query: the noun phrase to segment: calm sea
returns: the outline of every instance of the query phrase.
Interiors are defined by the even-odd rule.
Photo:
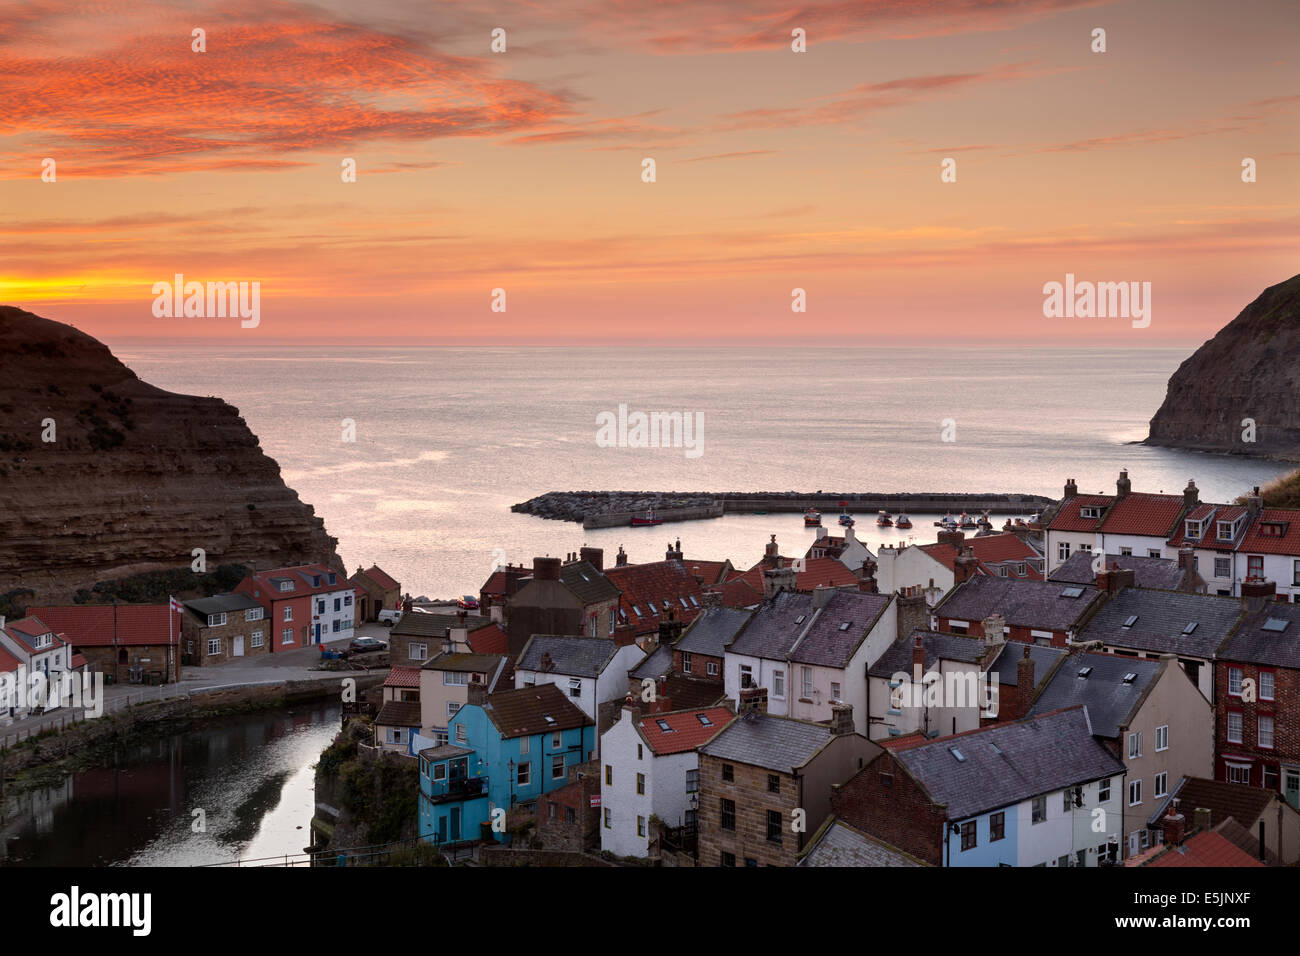
[[[608,562],[621,543],[633,562],[661,559],[668,539],[680,535],[687,558],[722,559],[746,568],[759,558],[770,533],[792,554],[810,537],[798,515],[738,516],[640,529],[583,530],[580,525],[510,513],[510,505],[549,490],[761,490],[1026,492],[1058,496],[1065,479],[1075,477],[1082,491],[1112,491],[1119,469],[1128,468],[1135,490],[1178,492],[1194,477],[1204,500],[1224,500],[1287,470],[1281,464],[1135,446],[1164,396],[1165,382],[1188,351],[1100,349],[806,348],[802,349],[268,348],[212,349],[125,348],[117,354],[145,380],[169,390],[221,397],[238,408],[292,488],[323,517],[349,570],[377,562],[414,594],[446,598],[476,591],[497,559],[529,563],[534,555],[560,555],[586,544],[605,548]],[[702,455],[688,458],[685,449],[597,447],[596,416],[622,404],[631,411],[703,413]],[[857,528],[870,548],[906,533],[878,529],[868,517]],[[930,522],[917,521],[911,535],[933,541]],[[355,421],[356,442],[343,442],[344,419]],[[943,442],[944,419],[952,419],[956,441]]]

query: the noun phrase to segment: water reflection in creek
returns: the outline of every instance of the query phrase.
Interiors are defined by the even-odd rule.
[[[314,765],[339,728],[339,704],[320,704],[226,719],[209,726],[124,746],[103,767],[75,773],[58,785],[9,798],[0,819],[0,863],[11,865],[64,866],[127,865],[184,866],[298,853],[311,841],[308,826],[314,807]]]

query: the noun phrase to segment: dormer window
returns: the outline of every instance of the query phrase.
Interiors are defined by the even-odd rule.
[[[294,586],[292,580],[281,580],[278,584],[278,590],[281,592],[288,592],[294,590]]]
[[[1186,523],[1185,537],[1192,539],[1200,539],[1203,528],[1203,521],[1198,521],[1188,520]]]
[[[1287,524],[1280,522],[1265,522],[1260,524],[1259,531],[1261,536],[1280,537],[1284,537],[1286,533]]]
[[[1217,524],[1217,536],[1218,540],[1230,541],[1235,538],[1236,522],[1232,521],[1219,521]]]
[[[336,584],[337,580],[337,575],[334,573],[330,573],[328,576],[328,584],[332,585]]]
[[[1082,518],[1095,519],[1100,517],[1100,508],[1096,506],[1083,506],[1080,510],[1080,515]]]
[[[223,612],[221,613],[207,615],[207,623],[209,627],[222,626],[227,623],[227,614]]]

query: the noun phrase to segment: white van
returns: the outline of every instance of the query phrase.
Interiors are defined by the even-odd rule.
[[[402,615],[402,611],[394,609],[381,609],[378,613],[378,622],[391,627],[401,619]]]

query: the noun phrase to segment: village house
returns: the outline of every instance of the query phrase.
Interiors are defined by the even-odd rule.
[[[480,838],[484,825],[494,822],[495,811],[535,813],[538,796],[567,785],[570,767],[591,760],[596,743],[593,722],[553,684],[502,690],[462,707],[449,722],[450,744],[420,750],[420,788],[418,828],[420,838],[442,844]],[[504,840],[505,828],[488,830],[495,839]]]
[[[752,688],[742,692],[738,717],[699,750],[698,860],[705,866],[797,866],[801,851],[829,815],[831,786],[845,781],[879,752],[879,747],[854,731],[852,707],[836,704],[830,725],[766,714],[765,688]]]
[[[874,572],[875,561],[868,561],[865,569],[850,570],[836,558],[828,557],[798,559],[781,556],[774,533],[766,546],[764,558],[744,573],[731,577],[714,590],[721,605],[733,608],[753,608],[774,593],[774,580],[787,590],[810,593],[820,588],[858,589],[862,584],[865,571]],[[782,572],[773,579],[772,571]]]
[[[763,603],[725,650],[724,671],[726,694],[734,700],[747,688],[762,687],[767,689],[767,707],[772,714],[816,721],[830,720],[834,704],[845,704],[853,708],[859,733],[866,734],[868,714],[866,687],[867,665],[876,660],[897,638],[898,622],[894,596],[832,589],[820,589],[811,594],[782,590]]]
[[[1260,510],[1261,501],[1253,497],[1249,506],[1202,503],[1188,510],[1166,544],[1166,550],[1181,555],[1190,553],[1192,565],[1205,583],[1208,592],[1222,596],[1238,596],[1237,586],[1245,572],[1238,567],[1246,562],[1238,560],[1238,550],[1250,527],[1252,516]]]
[[[52,679],[56,679],[63,673],[73,669],[73,648],[64,636],[43,621],[29,608],[28,616],[7,623],[4,617],[0,616],[0,646],[31,674],[39,672]]]
[[[1098,495],[1080,495],[1073,478],[1066,482],[1062,501],[1046,525],[1046,547],[1049,572],[1080,551],[1128,556],[1166,557],[1167,543],[1177,531],[1184,514],[1200,505],[1199,491],[1191,480],[1181,495],[1134,493],[1126,470],[1120,472],[1114,496]]]
[[[991,665],[990,678],[998,683],[998,722],[1019,720],[1027,715],[1044,687],[1050,682],[1069,655],[1068,649],[1044,645],[1010,642],[1004,646]]]
[[[354,620],[357,624],[377,621],[380,610],[402,610],[402,598],[400,584],[375,564],[368,569],[364,569],[358,566],[357,570],[349,579],[349,583],[353,586],[356,612]]]
[[[1031,717],[1080,705],[1086,707],[1093,735],[1124,763],[1127,771],[1122,807],[1122,839],[1127,857],[1147,849],[1155,837],[1147,830],[1151,807],[1168,796],[1171,785],[1185,775],[1203,775],[1213,772],[1213,712],[1209,703],[1178,665],[1174,654],[1163,655],[1158,659],[1138,660],[1101,653],[1078,652],[1066,659],[1040,694],[1029,713]]]
[[[1261,867],[1266,864],[1242,847],[1241,829],[1234,820],[1227,820],[1211,829],[1208,821],[1209,813],[1202,808],[1195,811],[1195,824],[1189,832],[1190,821],[1181,808],[1172,805],[1159,822],[1162,838],[1159,844],[1124,862],[1125,867],[1185,867],[1208,868],[1239,867]]]
[[[851,572],[858,572],[866,562],[875,562],[875,557],[866,545],[858,539],[853,527],[845,527],[842,536],[830,535],[826,529],[818,526],[813,529],[814,540],[804,557],[808,559],[817,559],[830,558],[838,561]]]
[[[727,726],[734,716],[730,709],[719,707],[639,714],[630,706],[601,738],[601,848],[622,856],[647,856],[653,836],[652,821],[693,832],[696,828],[699,796],[699,748]]]
[[[1239,830],[1227,828],[1219,831],[1255,858],[1260,858],[1263,845],[1263,859],[1270,865],[1292,865],[1300,860],[1300,813],[1273,790],[1199,777],[1183,777],[1157,806],[1148,823],[1153,833],[1160,833],[1162,821],[1175,806],[1184,814],[1202,820],[1198,825],[1205,829],[1222,827],[1233,823]],[[1241,832],[1250,840],[1242,840]]]
[[[984,676],[989,666],[1001,651],[1004,641],[987,643],[984,639],[926,631],[914,631],[911,637],[892,644],[867,670],[867,736],[874,740],[920,733],[928,737],[964,732],[980,726],[981,712],[985,709]],[[936,688],[926,695],[933,679]]]
[[[678,543],[678,551],[670,547],[666,561],[643,564],[617,566],[606,571],[607,578],[620,592],[617,624],[629,625],[637,643],[642,644],[658,635],[660,622],[667,619],[670,613],[680,622],[689,623],[702,611],[704,594],[700,584],[684,565]]]
[[[182,616],[168,604],[148,605],[115,605],[29,606],[27,614],[37,617],[86,659],[89,671],[103,671],[107,683],[143,683],[152,681],[167,683],[180,680]]]
[[[456,613],[429,613],[414,611],[405,614],[391,629],[388,642],[389,660],[396,666],[421,666],[430,659],[444,652],[462,652],[471,650],[474,635],[494,625],[489,619],[461,611]]]
[[[490,655],[460,652],[443,652],[417,669],[420,707],[419,724],[420,739],[415,744],[421,747],[448,743],[448,725],[455,714],[470,701],[471,688],[490,694],[510,686],[505,679],[509,659],[504,655]]]
[[[1175,654],[1182,668],[1208,701],[1214,699],[1214,658],[1218,648],[1234,630],[1241,616],[1241,604],[1236,600],[1209,595],[1121,587],[1078,633],[1077,643],[1098,645],[1104,651],[1128,658],[1157,658],[1165,654]],[[1121,586],[1132,571],[1109,571],[1109,576]]]
[[[182,663],[188,666],[207,666],[224,663],[234,658],[269,653],[267,636],[268,628],[265,609],[259,601],[246,594],[233,593],[182,602],[187,611],[181,617]]]
[[[1096,866],[1118,834],[1122,821],[1123,763],[1093,737],[1085,708],[1077,707],[929,741],[920,736],[887,742],[885,750],[843,785],[833,788],[832,810],[839,819],[933,866]],[[1108,834],[1093,831],[1093,820],[1107,820]]]
[[[1215,689],[1217,779],[1279,791],[1290,805],[1300,809],[1300,727],[1292,715],[1300,712],[1300,605],[1271,602],[1263,586],[1258,594],[1246,594],[1247,614],[1234,633],[1219,649],[1214,667]]]
[[[831,814],[801,852],[798,867],[918,867],[928,865],[913,857],[849,825]]]
[[[20,669],[23,665],[19,658],[8,652],[5,641],[0,641],[0,725],[6,725],[29,716],[31,708],[26,694],[20,694],[17,682],[20,678]],[[0,632],[4,626],[0,623]]]
[[[748,623],[753,611],[718,606],[707,608],[698,616],[673,644],[668,645],[672,671],[722,684],[726,647]]]
[[[875,577],[880,591],[887,592],[929,584],[943,594],[972,575],[1043,580],[1044,557],[1020,536],[1007,532],[967,538],[963,530],[944,530],[939,531],[935,544],[884,546],[877,551]]]
[[[517,591],[519,586],[532,575],[531,569],[521,564],[515,565],[504,564],[497,566],[479,590],[479,612],[499,624],[505,620],[505,609],[509,598]]]
[[[1250,582],[1270,581],[1276,584],[1276,601],[1295,603],[1300,600],[1300,509],[1263,508],[1256,488],[1255,493],[1249,500],[1252,518],[1234,554],[1233,571],[1234,595],[1243,595],[1243,585]]]
[[[323,564],[309,564],[254,573],[244,578],[234,589],[236,593],[248,595],[262,604],[266,612],[269,650],[273,653],[330,641],[350,639],[354,636],[354,588],[341,574]]]
[[[1093,568],[1096,563],[1098,568],[1132,571],[1134,575],[1133,587],[1205,594],[1206,585],[1185,554],[1180,553],[1178,558],[1155,558],[1146,556],[1105,554],[1104,563],[1096,561],[1098,556],[1086,551],[1077,551],[1048,575],[1048,580],[1063,584],[1095,585],[1100,571]]]
[[[576,559],[565,563],[559,558],[535,557],[532,577],[522,581],[508,601],[505,611],[505,629],[509,637],[509,654],[516,658],[533,634],[568,634],[594,637],[614,635],[620,591],[603,573],[603,549],[583,548]]]
[[[409,667],[392,667],[386,677],[382,689],[382,703],[374,722],[374,745],[379,748],[409,754],[412,742],[421,725],[421,673],[419,668]]]
[[[1103,603],[1104,597],[1097,587],[1085,585],[1063,585],[1048,581],[974,575],[960,584],[935,606],[933,613],[938,631],[982,637],[982,621],[997,614],[1007,623],[1007,639],[1063,647],[1073,639],[1082,623]]]
[[[551,684],[555,685],[590,718],[596,719],[599,704],[622,699],[627,694],[627,673],[644,659],[646,653],[634,644],[599,638],[535,635],[524,647],[515,663],[514,680],[516,688]]]

